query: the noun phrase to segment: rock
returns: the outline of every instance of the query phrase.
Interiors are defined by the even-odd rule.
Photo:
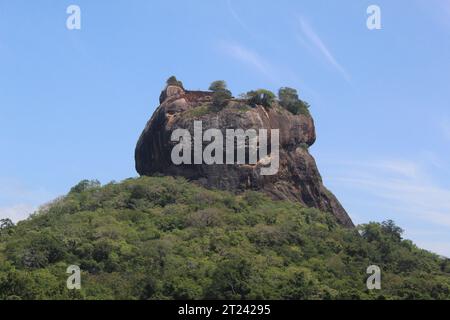
[[[212,92],[186,91],[176,86],[168,86],[162,93],[160,99],[161,103],[147,124],[138,141],[135,152],[136,170],[141,175],[150,175],[159,174],[185,177],[210,188],[217,188],[234,192],[241,192],[249,189],[262,191],[277,199],[286,199],[300,202],[304,205],[332,213],[340,224],[349,227],[354,226],[345,210],[333,194],[325,188],[314,159],[309,153],[307,148],[315,143],[316,137],[313,119],[307,115],[295,115],[276,104],[271,109],[260,106],[251,107],[246,105],[244,101],[232,100],[227,107],[218,112],[211,109]],[[259,169],[267,159],[260,159],[256,165],[245,164],[241,165],[190,165],[186,164],[174,165],[171,159],[171,151],[176,142],[171,142],[171,135],[174,130],[180,128],[189,130],[193,136],[194,120],[203,121],[203,131],[212,128],[220,129],[225,137],[225,129],[280,129],[280,149],[279,153],[280,165],[278,173],[271,176],[262,176]]]
[[[184,89],[183,89],[180,87],[172,85],[168,85],[165,90],[163,90],[160,96],[160,103],[162,103],[168,99],[174,99],[174,98],[183,96],[185,94]]]

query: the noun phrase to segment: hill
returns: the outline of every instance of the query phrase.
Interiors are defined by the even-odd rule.
[[[0,299],[286,299],[450,299],[450,262],[434,254],[418,248],[410,241],[401,239],[401,229],[392,222],[365,224],[356,229],[343,227],[333,215],[289,200],[274,200],[259,192],[247,191],[237,195],[227,191],[209,190],[181,178],[163,177],[142,177],[101,186],[96,181],[83,181],[72,189],[69,194],[42,208],[27,220],[14,225],[3,220],[0,235]],[[82,271],[82,286],[80,291],[69,291],[66,287],[66,270],[69,265],[79,265]],[[370,291],[366,289],[366,270],[369,265],[378,265],[382,270],[382,289]]]

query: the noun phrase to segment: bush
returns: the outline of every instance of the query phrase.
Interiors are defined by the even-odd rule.
[[[275,100],[275,98],[276,98],[274,93],[268,90],[263,89],[259,89],[259,90],[247,92],[246,96],[249,103],[250,104],[254,106],[257,105],[261,105],[265,107],[270,108]]]
[[[306,151],[310,150],[309,149],[309,145],[306,143],[300,143],[300,148],[301,148]]]

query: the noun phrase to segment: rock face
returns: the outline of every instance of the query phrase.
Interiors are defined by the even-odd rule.
[[[232,100],[227,107],[218,112],[211,109],[212,92],[186,91],[176,86],[169,86],[161,93],[159,106],[146,126],[137,144],[135,152],[136,170],[141,175],[149,175],[160,174],[186,177],[207,187],[239,192],[249,189],[263,191],[277,199],[287,199],[300,202],[308,206],[332,213],[341,224],[348,227],[354,226],[349,216],[334,195],[325,188],[313,157],[309,154],[308,149],[315,141],[316,137],[313,119],[307,115],[294,115],[276,104],[270,109],[259,105],[252,107],[248,106],[245,101]],[[260,174],[261,161],[254,165],[247,164],[201,165],[188,164],[176,165],[171,160],[172,149],[178,142],[171,142],[172,132],[176,129],[188,129],[194,136],[194,121],[203,121],[203,131],[212,128],[221,129],[225,138],[225,129],[268,129],[279,129],[280,140],[279,157],[280,161],[278,174],[264,176]]]

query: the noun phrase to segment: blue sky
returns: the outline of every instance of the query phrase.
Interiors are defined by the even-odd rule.
[[[318,136],[317,143],[310,149],[317,161],[325,183],[339,198],[356,223],[393,219],[407,231],[406,235],[423,247],[450,257],[450,0],[265,1],[258,0],[126,1],[0,0],[0,217],[23,219],[39,205],[67,192],[74,184],[83,179],[98,179],[104,183],[137,175],[134,169],[134,147],[141,131],[157,105],[159,94],[167,77],[174,74],[190,89],[206,89],[211,81],[224,78],[235,95],[256,88],[267,88],[275,91],[283,85],[299,89],[301,97],[311,103]],[[366,9],[371,3],[381,7],[382,29],[369,31],[366,26]],[[71,3],[81,7],[81,30],[68,30],[66,9]]]

